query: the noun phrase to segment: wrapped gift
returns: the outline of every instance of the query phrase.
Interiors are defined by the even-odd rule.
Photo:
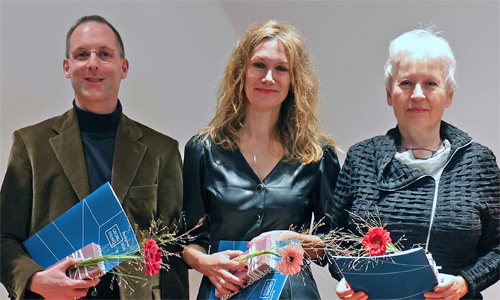
[[[235,271],[233,270],[230,272],[245,282],[245,287],[265,276],[273,270],[272,263],[272,258],[268,255],[262,255],[250,258],[246,262],[248,266],[248,271]],[[247,250],[241,255],[244,256],[254,252],[268,250],[272,249],[272,239],[266,238],[258,243],[254,244]]]
[[[105,267],[103,262],[100,262],[95,265],[72,267],[67,270],[67,276],[72,279],[96,279],[100,277],[105,274]],[[83,260],[91,258],[95,258],[103,255],[102,254],[100,246],[94,243],[91,243],[86,246],[68,256],[67,258],[80,258]]]

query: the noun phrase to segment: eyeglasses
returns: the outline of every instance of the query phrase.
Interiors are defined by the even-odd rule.
[[[112,61],[114,54],[113,52],[118,50],[109,49],[93,50],[89,50],[82,48],[81,48],[69,53],[73,54],[72,55],[72,58],[78,61],[84,62],[88,60],[93,52],[94,53],[95,53],[98,58],[104,63],[108,63]]]
[[[428,159],[434,157],[441,147],[441,146],[445,146],[442,140],[439,145],[434,149],[416,148],[408,148],[401,146],[397,146],[398,151],[401,152],[408,151],[412,151],[412,153],[415,158],[415,159],[419,159],[423,160]]]

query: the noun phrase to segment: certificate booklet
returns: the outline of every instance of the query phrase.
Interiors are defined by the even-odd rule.
[[[256,299],[277,300],[281,294],[281,292],[288,276],[289,275],[283,275],[274,269],[281,258],[266,256],[260,256],[253,258],[259,260],[256,270],[258,272],[260,271],[267,274],[262,277],[258,280],[250,284],[241,291],[231,296],[229,299],[233,300],[248,299]],[[229,241],[221,240],[219,246],[219,251],[230,250],[236,250],[247,251],[247,241]],[[266,240],[264,243],[267,247],[272,247],[279,244],[279,246],[284,246],[283,243],[289,243],[292,241],[273,241],[271,242]],[[209,300],[220,300],[215,295],[215,287],[212,287],[209,298]],[[245,274],[234,274],[242,279]]]
[[[416,248],[392,254],[372,257],[355,257],[333,256],[336,266],[354,291],[364,291],[370,299],[424,299],[423,293],[432,290],[438,283],[436,278],[437,274],[433,260],[427,256],[423,248]]]
[[[33,260],[42,267],[47,268],[88,245],[92,243],[99,245],[102,255],[133,254],[140,249],[133,230],[123,209],[110,184],[106,183],[24,242],[25,247]],[[104,268],[106,272],[110,270],[122,261],[104,261]]]

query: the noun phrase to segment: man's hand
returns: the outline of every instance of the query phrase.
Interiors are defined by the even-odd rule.
[[[66,274],[66,270],[70,267],[78,263],[81,259],[69,258],[64,260],[63,260],[43,271],[35,273],[31,278],[31,284],[30,288],[32,292],[36,293],[42,296],[46,299],[70,299],[68,300],[78,299],[86,296],[89,288],[99,284],[99,279],[95,280],[78,280],[70,279]]]

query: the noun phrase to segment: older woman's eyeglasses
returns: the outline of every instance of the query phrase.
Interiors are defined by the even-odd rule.
[[[411,151],[413,155],[416,159],[421,159],[423,160],[428,159],[434,157],[439,150],[444,144],[442,140],[439,145],[435,148],[434,149],[416,148],[408,148],[401,146],[397,146],[398,151],[401,152],[407,151]]]
[[[83,62],[87,61],[90,57],[92,53],[95,53],[96,55],[102,62],[107,63],[111,62],[114,56],[114,51],[118,51],[117,50],[109,49],[93,50],[89,50],[82,48],[81,48],[69,53],[72,55],[72,59]]]

